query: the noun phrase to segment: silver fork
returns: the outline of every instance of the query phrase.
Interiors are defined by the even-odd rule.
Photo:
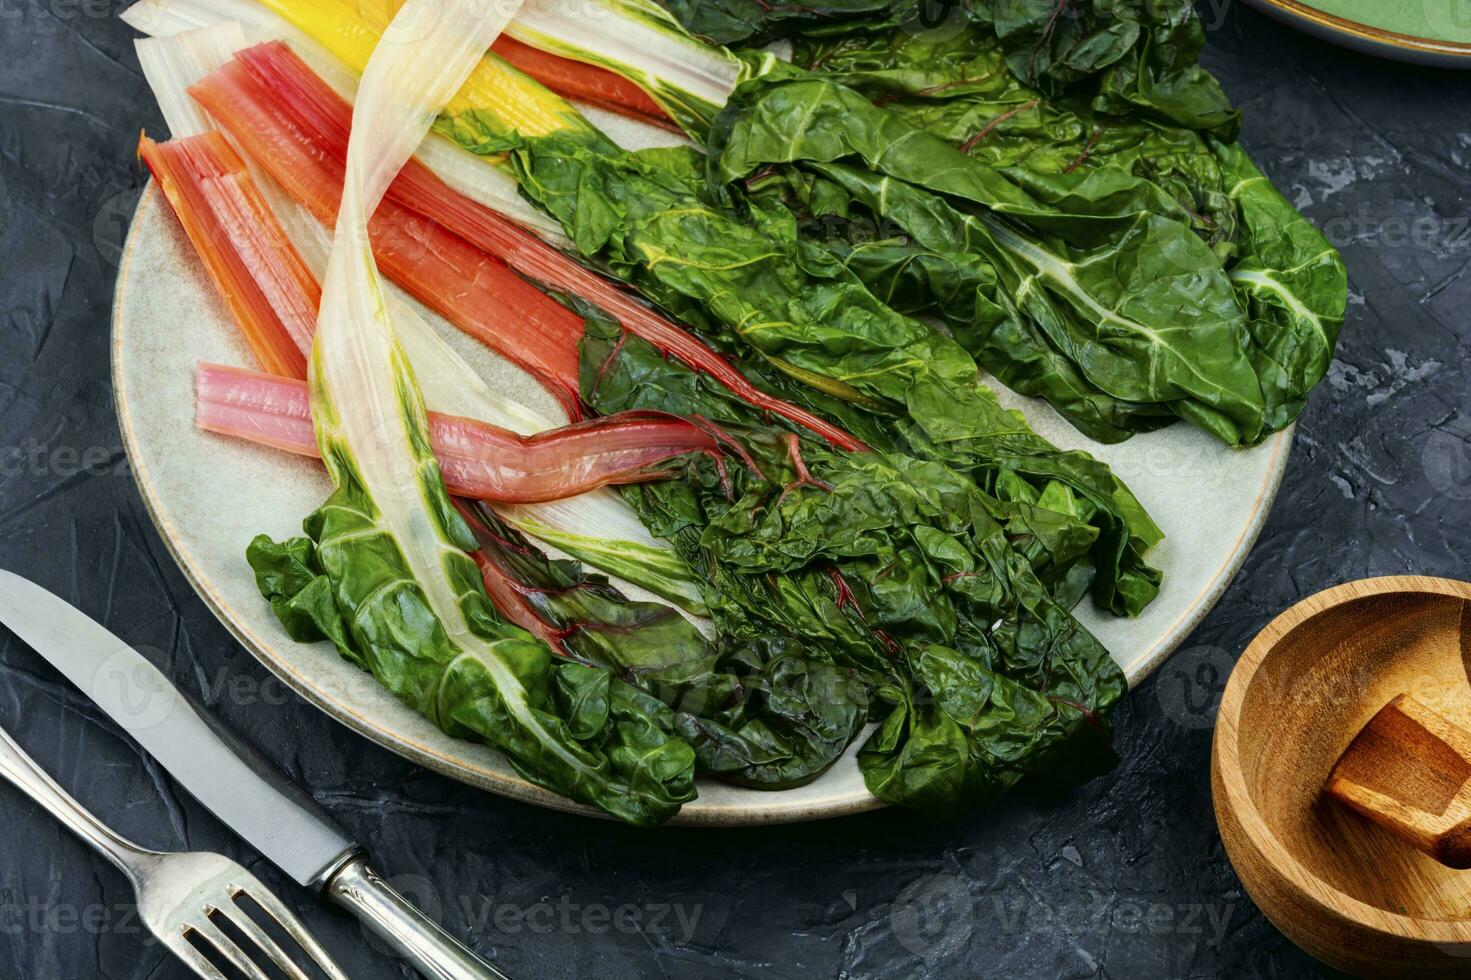
[[[224,974],[190,940],[191,936],[252,980],[270,980],[254,959],[218,926],[222,919],[251,940],[262,954],[291,980],[312,980],[236,901],[243,896],[272,918],[332,980],[349,980],[343,971],[283,903],[242,866],[223,855],[207,852],[164,853],[141,848],[119,836],[68,794],[0,728],[0,775],[23,791],[123,871],[135,889],[140,919],[168,949],[206,980],[226,980]]]

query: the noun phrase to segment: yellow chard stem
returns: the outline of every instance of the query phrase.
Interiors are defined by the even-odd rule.
[[[592,131],[592,127],[570,103],[488,51],[473,69],[467,80],[442,109],[441,119],[462,143],[477,130],[486,139],[511,133],[533,138],[559,132]],[[317,41],[359,75],[403,1],[400,0],[259,0],[262,4]]]

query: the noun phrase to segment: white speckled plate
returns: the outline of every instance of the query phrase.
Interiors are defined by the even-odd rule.
[[[199,360],[249,366],[253,362],[161,195],[152,184],[143,195],[124,250],[114,302],[112,350],[115,397],[124,441],[141,493],[162,536],[200,596],[246,648],[294,690],[357,732],[427,767],[497,793],[560,809],[591,812],[523,781],[494,750],[444,735],[323,644],[297,645],[286,636],[257,592],[243,554],[250,539],[262,531],[278,538],[300,532],[300,520],[320,503],[331,489],[319,463],[194,430],[193,371]],[[1151,557],[1165,572],[1165,589],[1141,618],[1128,621],[1081,613],[1135,684],[1161,663],[1217,601],[1260,531],[1285,467],[1290,431],[1251,451],[1231,451],[1184,424],[1109,448],[1084,439],[1041,404],[1018,398],[1038,431],[1061,445],[1082,446],[1107,461],[1130,484],[1169,536]],[[677,823],[714,826],[797,821],[859,812],[882,805],[866,791],[854,760],[855,748],[830,771],[811,785],[774,794],[703,781],[698,799],[684,807]],[[524,374],[430,315],[448,339],[502,390],[520,393],[547,410],[552,403]]]

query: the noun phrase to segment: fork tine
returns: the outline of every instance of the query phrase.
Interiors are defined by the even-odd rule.
[[[160,936],[169,950],[204,980],[228,980],[205,956],[202,952],[189,942],[184,930],[177,933],[165,934]]]
[[[243,894],[252,900],[284,930],[312,959],[321,970],[332,980],[349,980],[348,976],[283,902],[252,877],[241,879],[249,889],[236,885],[232,889],[236,897]],[[242,909],[242,918],[250,918],[245,915]]]
[[[210,913],[218,910],[214,905],[205,905],[204,916],[196,920],[192,920],[183,927],[187,931],[193,931],[212,945],[217,952],[239,970],[252,980],[270,980],[265,974],[209,917]]]
[[[260,947],[271,961],[292,980],[312,980],[285,952],[272,937],[261,928],[245,909],[241,908],[237,902],[232,902],[232,909],[220,909],[221,913],[239,930],[244,933]],[[231,886],[232,899],[244,894],[255,900],[253,895],[238,886]]]

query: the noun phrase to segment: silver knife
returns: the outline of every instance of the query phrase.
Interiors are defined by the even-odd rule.
[[[370,868],[363,849],[345,835],[303,790],[208,714],[195,707],[158,668],[101,625],[50,592],[13,573],[0,569],[0,620],[92,700],[217,817],[300,884],[344,907],[430,980],[507,980],[502,973],[485,963],[428,919]]]

